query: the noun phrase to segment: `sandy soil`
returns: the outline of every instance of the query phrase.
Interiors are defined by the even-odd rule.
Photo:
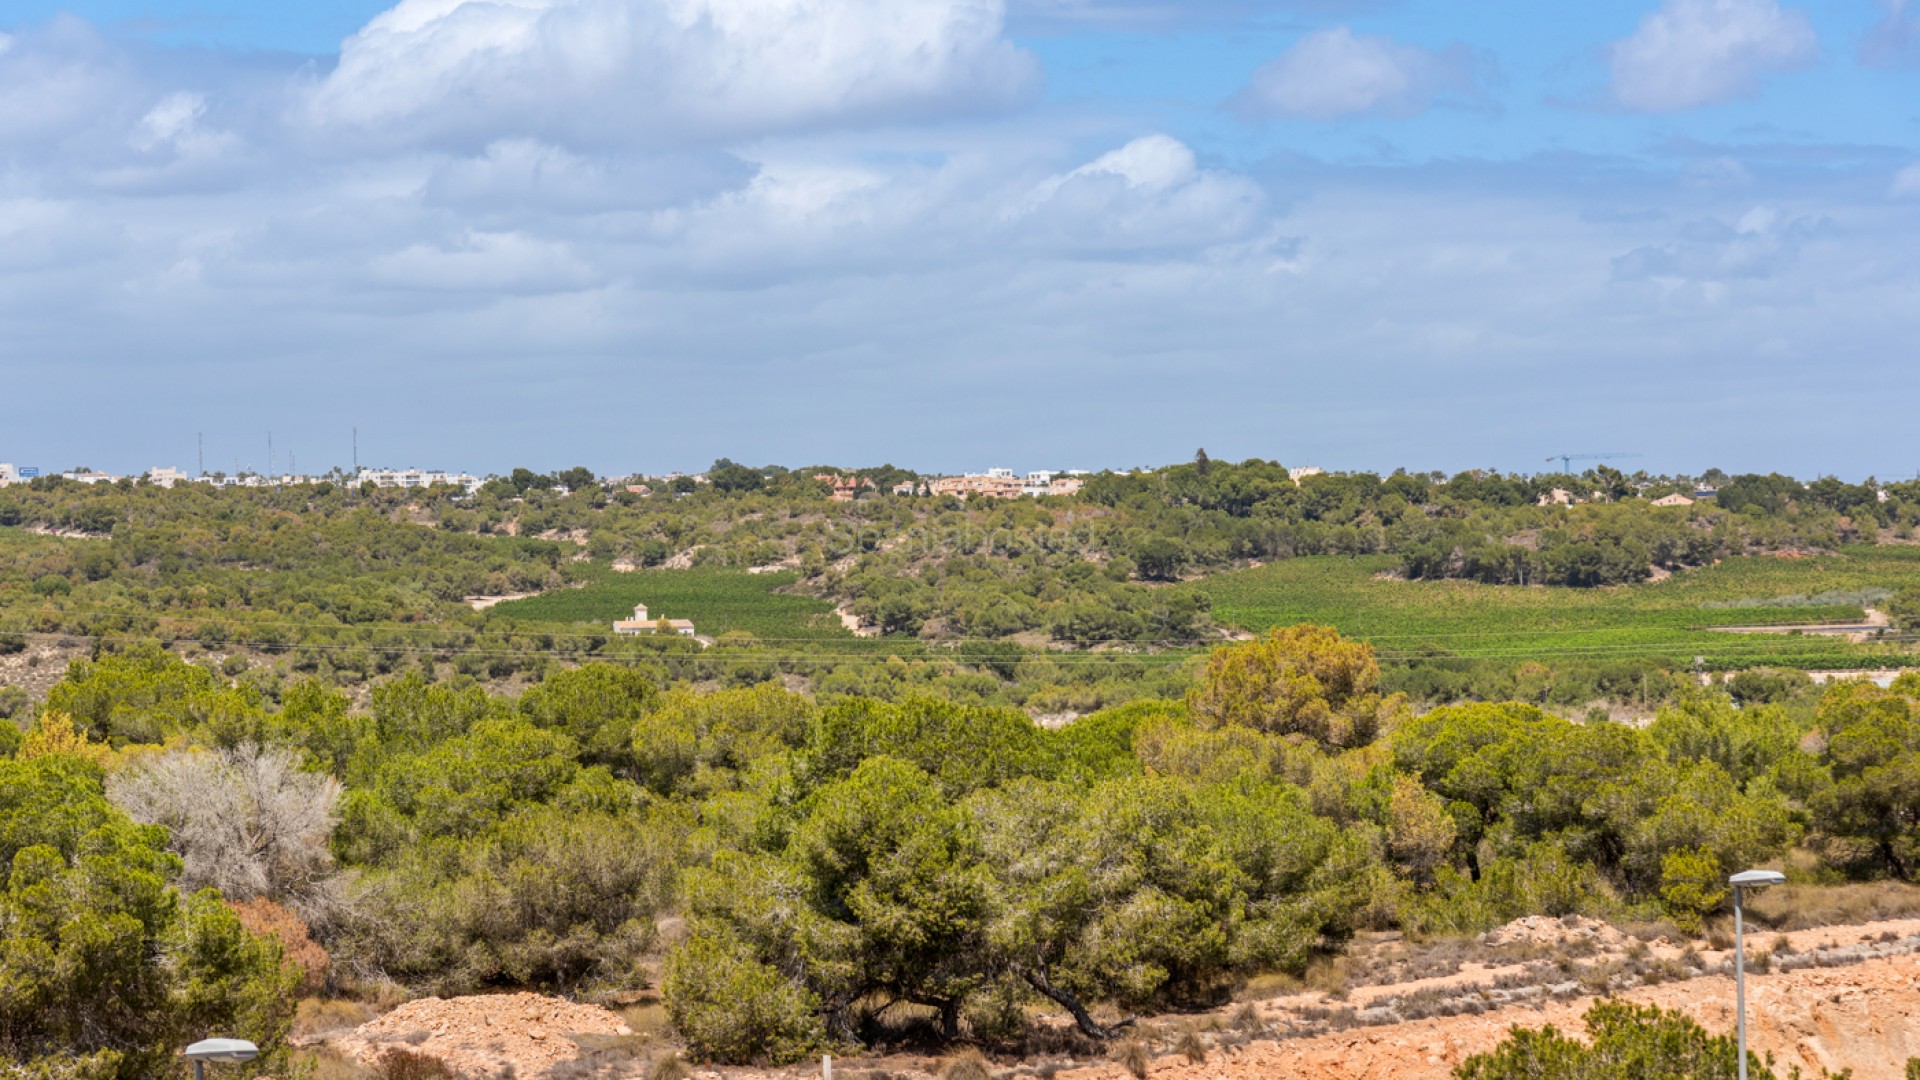
[[[1852,1068],[1859,1080],[1901,1077],[1905,1060],[1920,1055],[1920,1030],[1911,1021],[1920,1015],[1920,958],[1908,954],[1851,967],[1748,976],[1749,1044],[1760,1053],[1773,1053],[1781,1071],[1796,1064],[1807,1070]],[[1284,1080],[1295,1077],[1322,1080],[1444,1080],[1463,1059],[1492,1048],[1514,1027],[1536,1028],[1550,1024],[1570,1034],[1582,1032],[1580,1018],[1594,999],[1580,998],[1532,1007],[1510,1007],[1475,1016],[1435,1017],[1396,1025],[1286,1041],[1259,1040],[1221,1052],[1199,1065],[1171,1056],[1155,1059],[1149,1073],[1156,1080]],[[1719,976],[1625,992],[1619,998],[1683,1011],[1714,1032],[1733,1027],[1733,981]],[[1118,1064],[1059,1072],[1059,1080],[1129,1080]]]

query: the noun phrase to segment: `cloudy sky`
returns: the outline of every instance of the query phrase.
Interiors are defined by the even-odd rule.
[[[1911,476],[1920,465],[1912,418],[1920,380],[1920,0],[880,0],[6,0],[0,22],[0,460],[49,468],[192,466],[202,433],[208,470],[273,464],[313,471],[348,462],[357,425],[362,462],[492,471],[522,464],[657,472],[711,461],[1104,468],[1214,455],[1346,468],[1540,469],[1549,453],[1622,452],[1626,467]]]

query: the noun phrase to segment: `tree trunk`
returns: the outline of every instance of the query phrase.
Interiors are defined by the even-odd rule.
[[[1134,1020],[1129,1018],[1109,1028],[1097,1023],[1077,997],[1066,990],[1054,987],[1047,976],[1044,968],[1031,969],[1016,967],[1014,971],[1035,990],[1069,1011],[1073,1017],[1079,1030],[1090,1037],[1103,1040],[1115,1037],[1123,1029],[1132,1025]]]

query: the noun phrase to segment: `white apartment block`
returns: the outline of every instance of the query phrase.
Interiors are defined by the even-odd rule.
[[[381,488],[395,487],[420,489],[441,485],[459,486],[470,495],[479,489],[483,480],[468,474],[451,474],[444,471],[412,469],[400,470],[379,470],[363,468],[358,475],[358,483],[372,483]]]

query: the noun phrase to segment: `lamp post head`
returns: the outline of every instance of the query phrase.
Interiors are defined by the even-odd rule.
[[[1732,875],[1729,879],[1729,884],[1738,888],[1756,888],[1780,885],[1785,883],[1786,877],[1781,872],[1762,870],[1749,870]]]
[[[189,1060],[199,1062],[236,1063],[251,1061],[258,1056],[259,1051],[256,1045],[248,1041],[236,1039],[214,1038],[200,1041],[186,1048],[183,1055]]]

